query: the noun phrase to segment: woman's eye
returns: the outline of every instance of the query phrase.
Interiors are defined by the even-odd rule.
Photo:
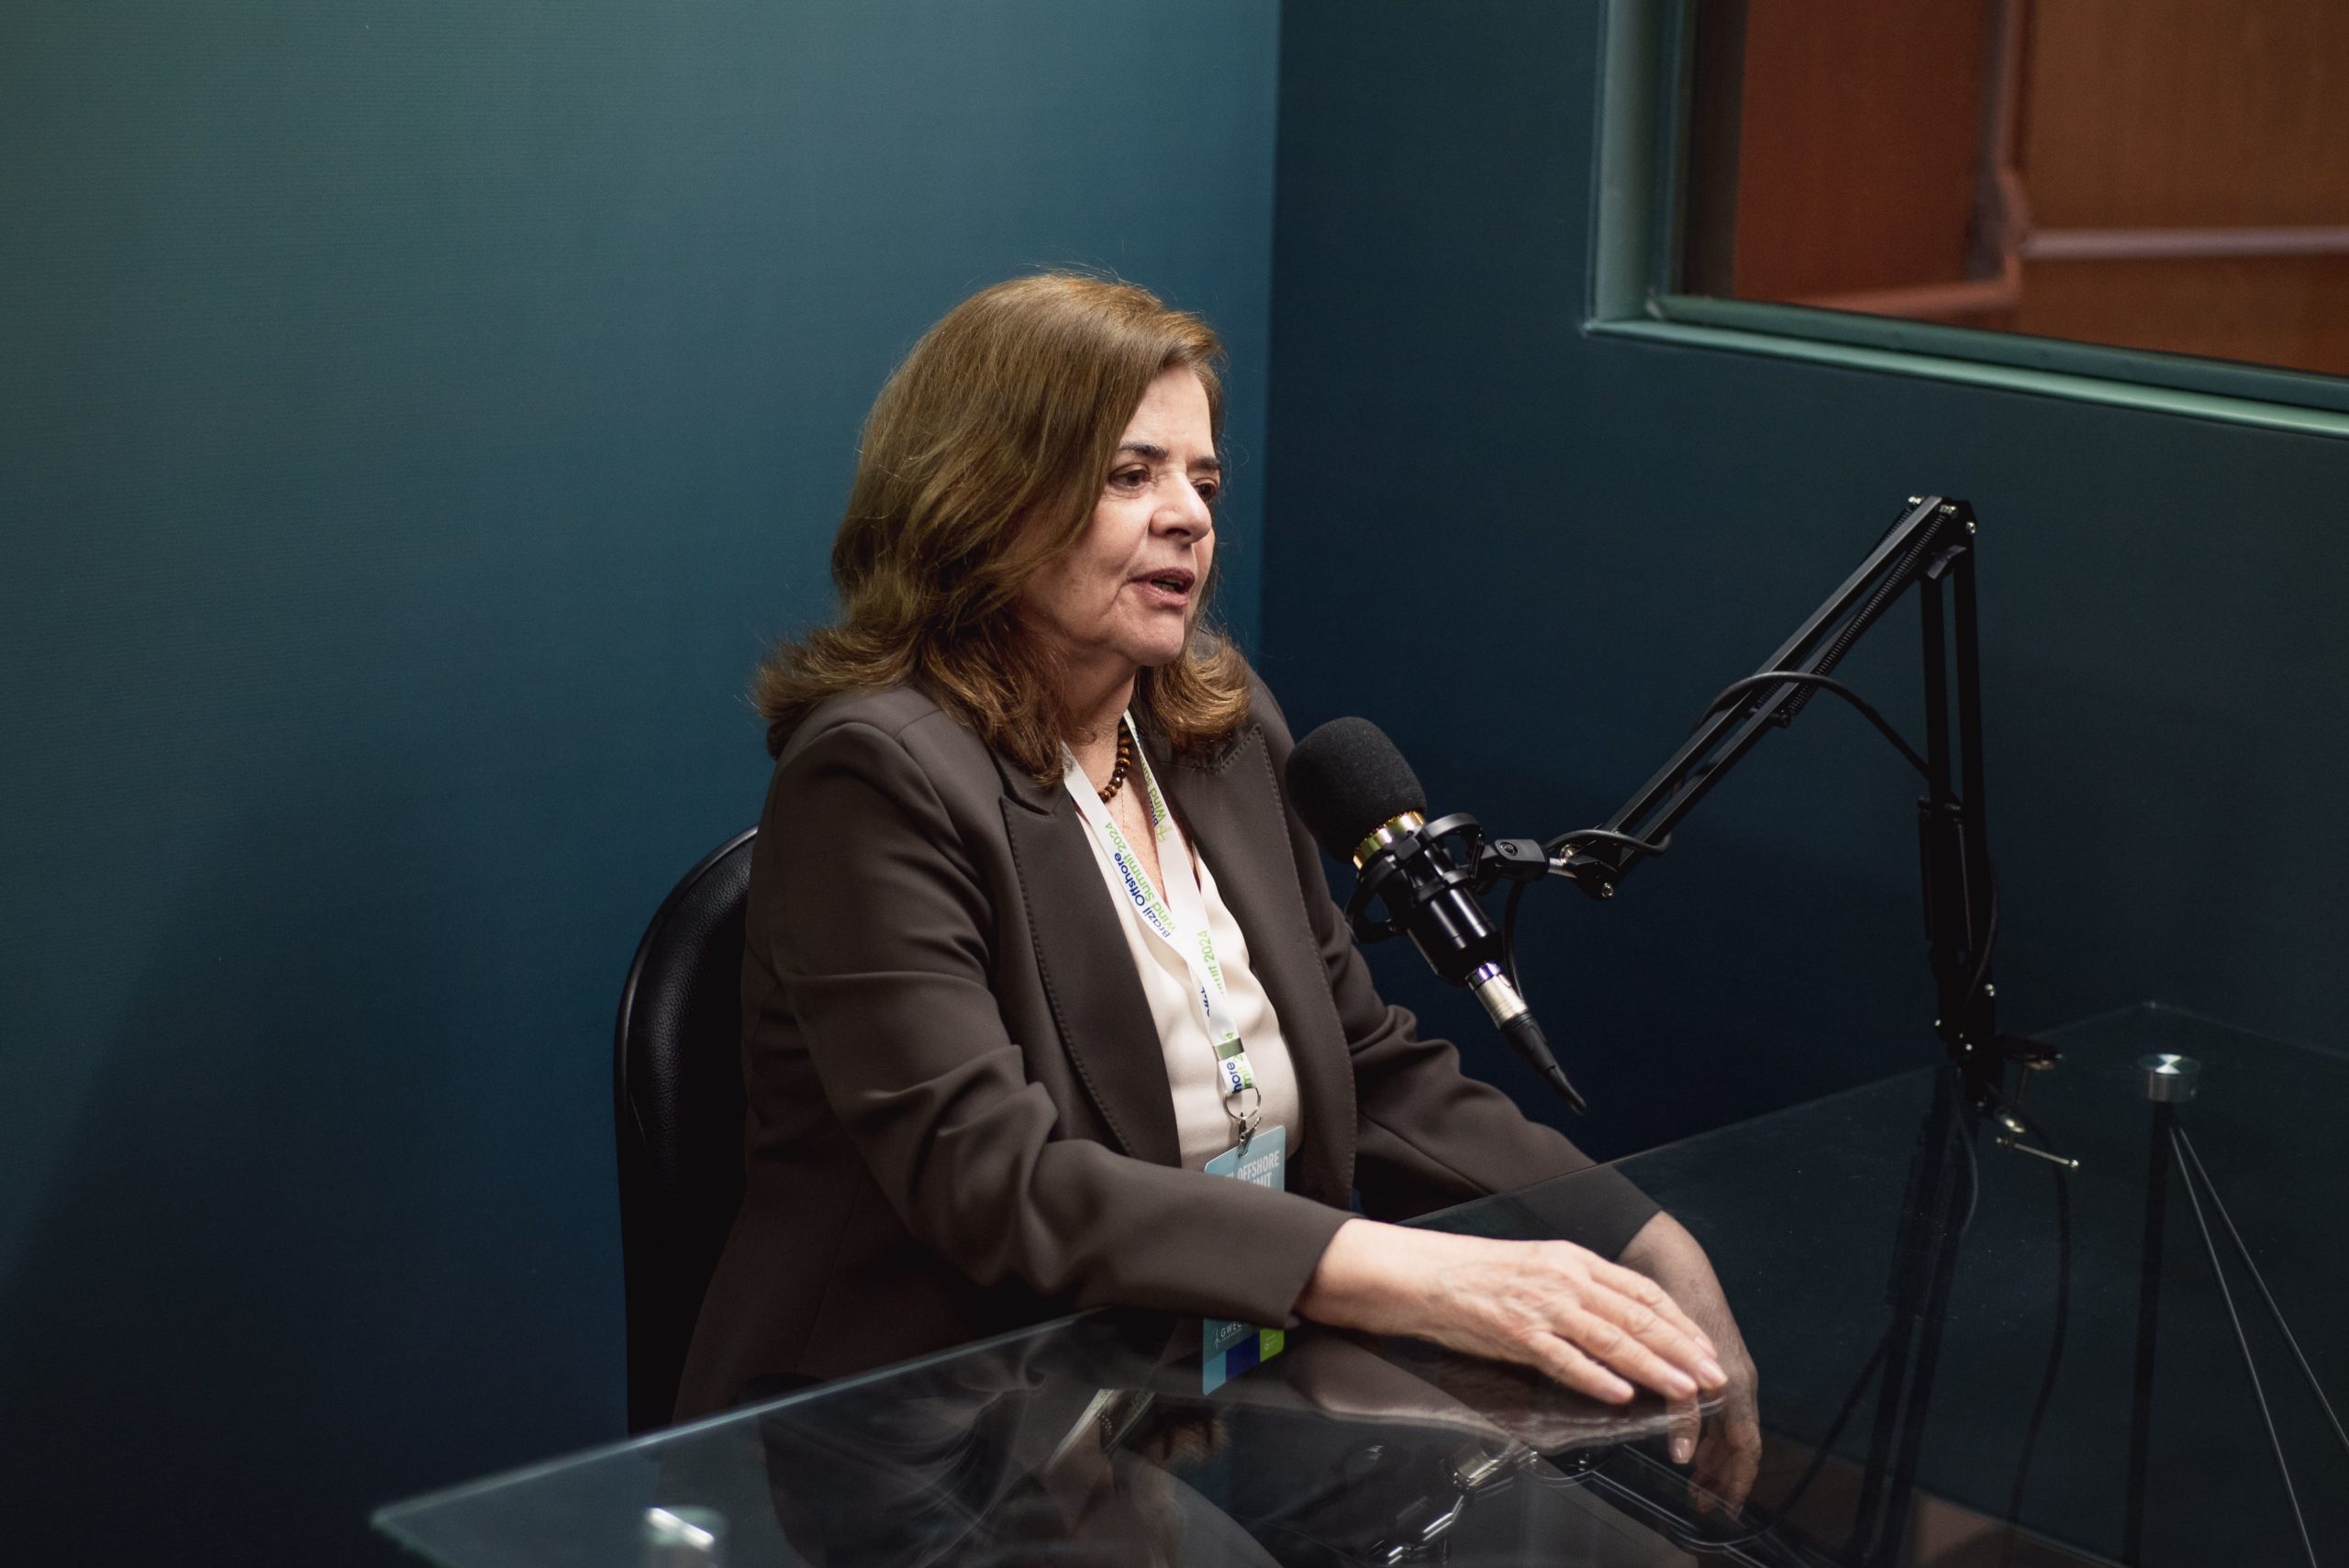
[[[1117,473],[1112,475],[1112,483],[1125,488],[1135,489],[1146,487],[1149,482],[1150,474],[1148,469],[1137,468]]]
[[[1200,482],[1194,486],[1204,500],[1212,503],[1219,493],[1219,486],[1215,482]]]

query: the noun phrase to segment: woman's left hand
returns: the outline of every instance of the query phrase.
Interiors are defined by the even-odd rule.
[[[1742,1506],[1758,1471],[1763,1441],[1758,1418],[1757,1373],[1706,1253],[1692,1235],[1667,1213],[1659,1212],[1640,1230],[1617,1261],[1660,1284],[1706,1333],[1720,1352],[1716,1359],[1730,1379],[1721,1392],[1722,1407],[1711,1419],[1699,1422],[1691,1406],[1687,1424],[1676,1429],[1671,1441],[1675,1462],[1694,1464],[1691,1479],[1693,1501],[1702,1508],[1717,1501],[1730,1514]]]

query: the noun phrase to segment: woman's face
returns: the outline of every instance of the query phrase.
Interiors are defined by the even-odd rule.
[[[1207,394],[1196,372],[1180,367],[1163,372],[1151,383],[1121,439],[1088,526],[1070,549],[1032,578],[1022,592],[1028,610],[1071,656],[1072,674],[1082,680],[1123,678],[1140,668],[1169,664],[1182,653],[1211,563],[1214,547],[1211,501],[1221,484]]]

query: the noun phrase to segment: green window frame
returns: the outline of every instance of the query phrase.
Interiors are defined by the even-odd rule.
[[[1682,294],[1674,274],[1683,205],[1684,139],[1693,56],[1696,0],[1607,0],[1591,231],[1594,236],[1585,329],[1597,335],[1768,356],[2306,433],[2349,437],[2349,377],[1795,306]]]

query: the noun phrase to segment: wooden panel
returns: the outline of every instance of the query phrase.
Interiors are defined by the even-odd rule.
[[[2349,223],[2349,6],[2339,0],[2042,0],[2032,6],[2022,166],[2037,228],[2129,228],[2334,225]]]
[[[1988,1],[1804,0],[1799,4],[1755,4],[1747,7],[1734,287],[1737,297],[1777,300],[1963,278],[1973,208],[1990,10]]]
[[[1962,288],[1976,205],[1993,6],[1989,0],[1809,0],[1794,5],[1758,0],[1745,7],[1732,292],[1737,297],[1782,300],[1860,295],[1845,306],[2047,336],[2349,374],[2349,257],[2308,256],[2025,262],[2018,303],[1988,278]],[[2349,226],[2349,0],[2029,0],[2017,154],[2034,229]],[[1943,287],[1867,300],[1870,291]]]
[[[2021,331],[2079,340],[2231,359],[2349,375],[2349,256],[2025,262],[2021,306],[2010,323]]]

